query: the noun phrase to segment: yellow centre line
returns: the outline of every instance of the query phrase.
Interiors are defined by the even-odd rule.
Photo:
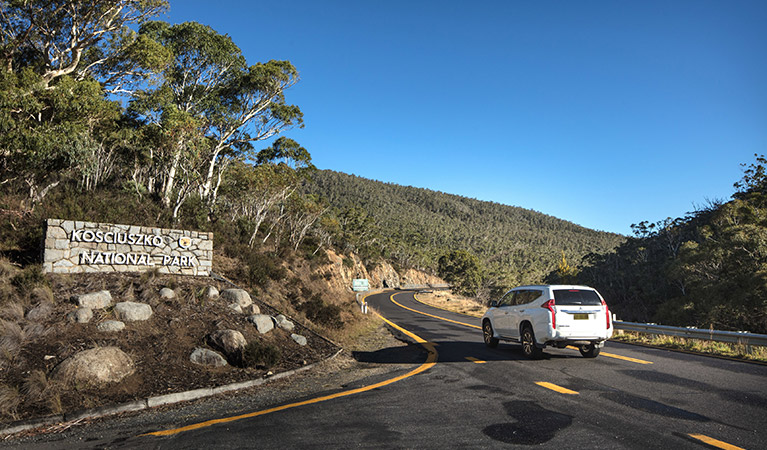
[[[477,329],[481,329],[481,327],[477,325],[474,325],[448,319],[416,310],[405,306],[399,303],[394,300],[394,293],[390,298],[391,301],[398,306],[404,309],[420,314],[430,317],[449,322]]]
[[[602,352],[599,354],[608,357],[627,361],[646,365],[653,364],[653,362],[643,360],[624,356],[605,352]]]
[[[465,357],[465,359],[466,359],[477,364],[484,364],[487,362],[474,357]]]
[[[559,393],[571,395],[578,395],[579,393],[575,391],[562,387],[552,383],[546,382],[536,382],[535,384],[548,389],[555,391]]]
[[[601,352],[600,355],[603,356],[627,361],[646,365],[653,364],[653,362],[643,360],[624,356],[610,353],[606,352]],[[574,350],[578,350],[578,348],[573,346],[569,346],[566,348]]]
[[[746,450],[742,448],[722,441],[720,441],[704,435],[698,434],[689,434],[689,436],[695,439],[703,442],[708,445],[727,450]]]
[[[288,404],[268,409],[235,416],[210,420],[178,428],[147,433],[143,436],[149,435],[154,436],[169,436],[184,432],[212,426],[217,424],[228,423],[244,419],[256,417],[276,412],[335,399],[373,390],[405,379],[421,373],[436,365],[438,354],[433,344],[425,340],[411,332],[395,324],[377,313],[376,314],[389,325],[409,336],[424,347],[429,352],[426,362],[415,369],[407,373],[375,384],[295,403]]]

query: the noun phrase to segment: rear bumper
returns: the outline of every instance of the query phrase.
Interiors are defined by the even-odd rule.
[[[550,336],[541,336],[538,341],[539,346],[551,345],[561,347],[568,345],[573,345],[577,346],[582,345],[593,344],[599,347],[604,346],[604,342],[612,336],[612,327],[603,334],[581,335],[569,335],[555,330]]]
[[[545,348],[547,346],[562,348],[569,346],[593,345],[598,348],[603,348],[607,339],[568,339],[564,340],[550,340],[542,344],[538,343],[537,347],[541,348]]]

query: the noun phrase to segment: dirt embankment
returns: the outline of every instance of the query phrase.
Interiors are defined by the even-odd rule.
[[[330,262],[319,270],[327,276],[333,289],[348,289],[354,279],[368,279],[371,289],[384,288],[396,288],[409,285],[441,285],[446,283],[439,277],[413,269],[404,269],[399,272],[389,263],[384,261],[378,262],[369,268],[355,255],[347,256],[338,254],[328,250],[327,255]]]

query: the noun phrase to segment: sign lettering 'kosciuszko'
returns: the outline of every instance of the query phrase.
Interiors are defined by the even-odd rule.
[[[106,272],[138,272],[156,269],[161,273],[170,273],[194,275],[209,275],[212,265],[213,238],[212,233],[77,221],[69,221],[50,218],[47,222],[43,268],[45,272],[61,273]]]

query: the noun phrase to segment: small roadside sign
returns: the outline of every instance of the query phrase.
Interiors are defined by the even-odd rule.
[[[352,284],[352,288],[354,292],[358,292],[367,291],[369,290],[369,283],[368,279],[353,279]]]

